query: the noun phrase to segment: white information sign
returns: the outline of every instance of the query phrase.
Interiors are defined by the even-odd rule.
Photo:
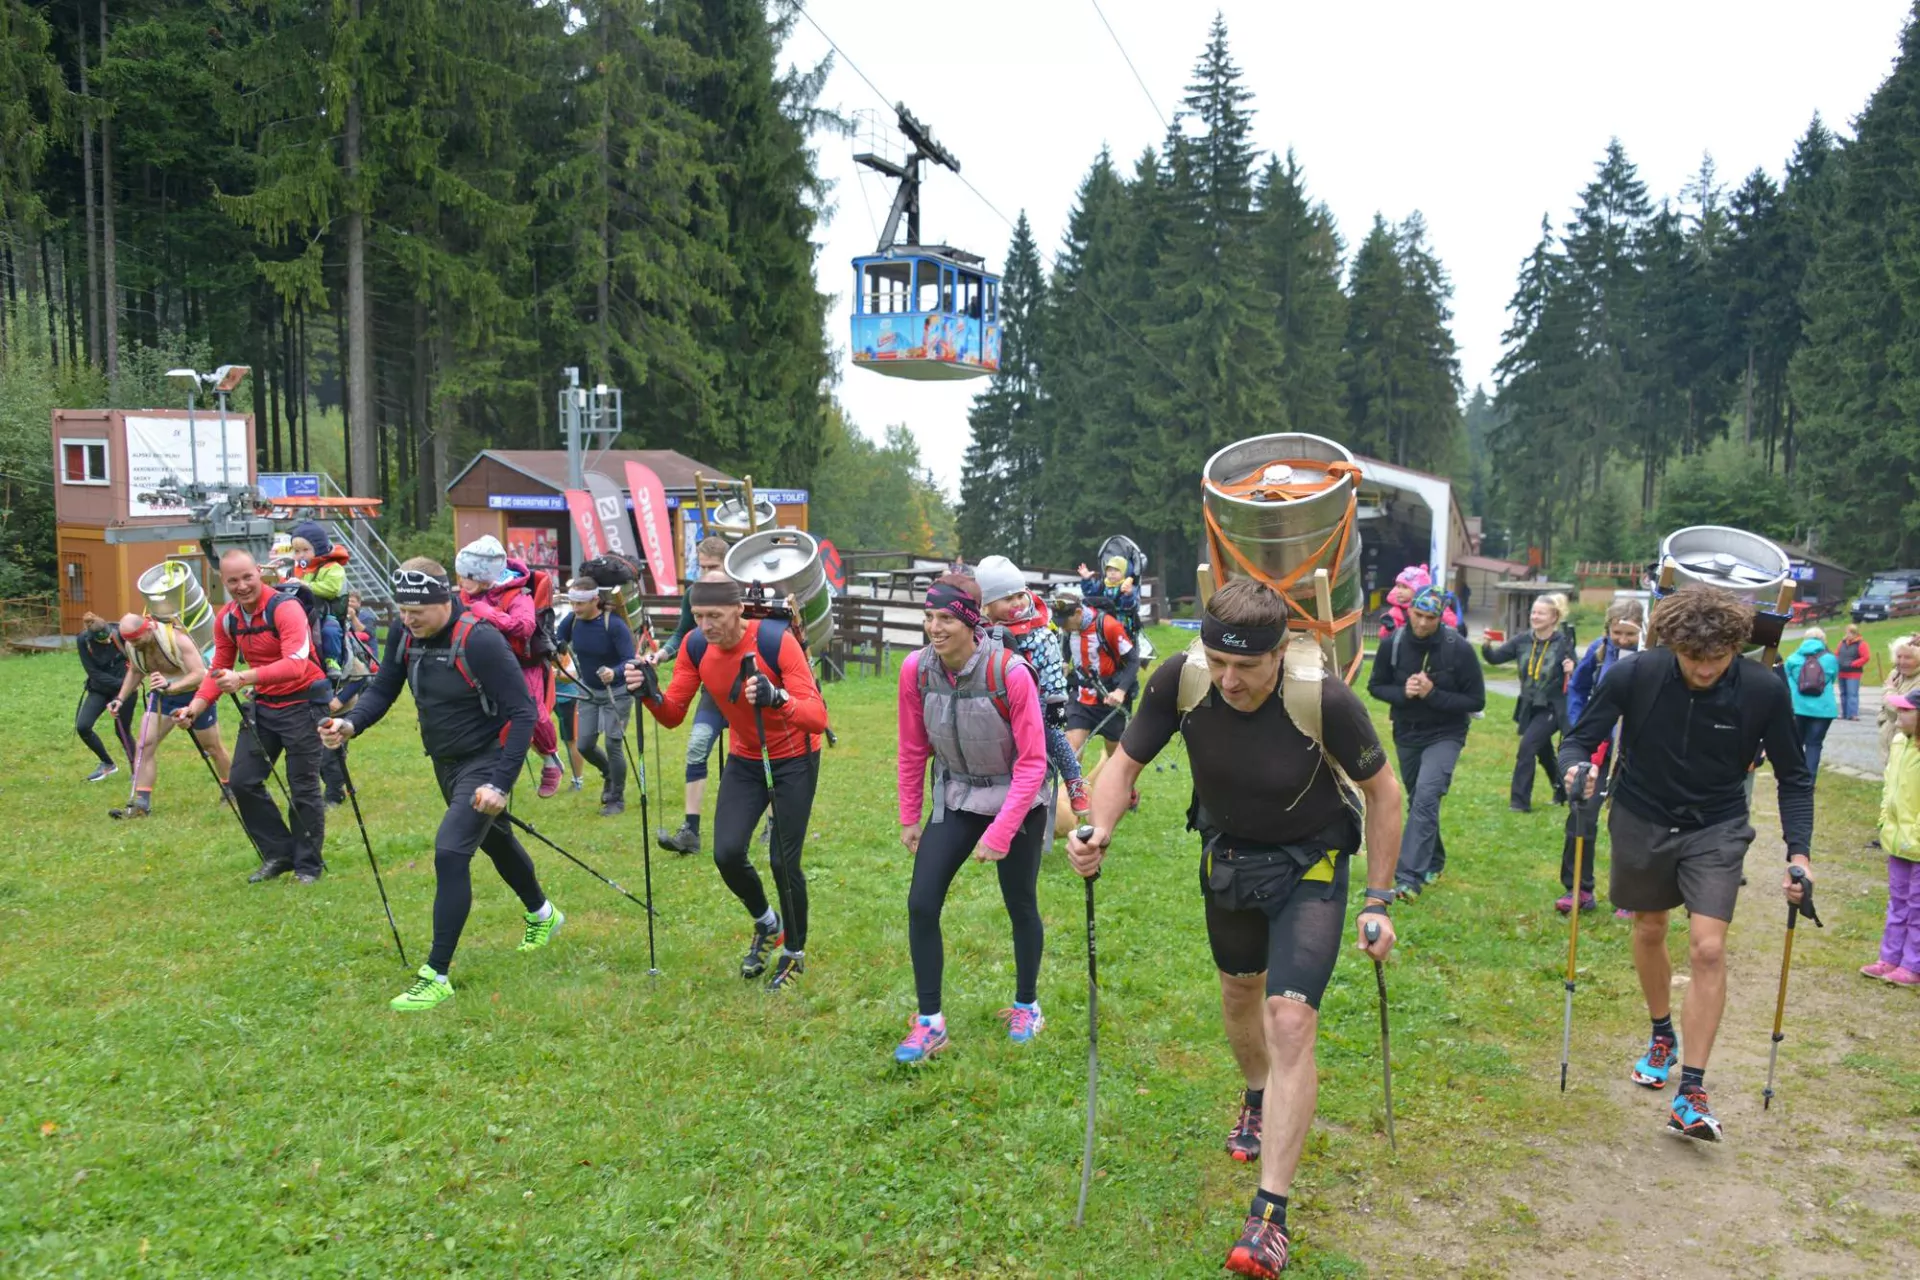
[[[186,418],[128,415],[124,418],[128,463],[128,517],[180,515],[183,508],[142,501],[142,495],[154,493],[172,478],[182,484],[248,483],[251,474],[247,446],[247,416],[229,414],[223,443],[220,417],[216,413],[196,412],[191,431]]]

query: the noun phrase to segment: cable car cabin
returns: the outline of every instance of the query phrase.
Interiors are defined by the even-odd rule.
[[[855,365],[878,373],[915,380],[957,380],[994,374],[999,368],[1001,329],[998,307],[999,277],[984,272],[981,258],[942,246],[892,249],[883,255],[855,259],[854,309],[851,321],[851,348]]]

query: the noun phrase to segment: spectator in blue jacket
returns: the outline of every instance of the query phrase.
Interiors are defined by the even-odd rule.
[[[1838,685],[1840,667],[1838,659],[1826,646],[1824,630],[1815,626],[1806,632],[1799,648],[1785,663],[1786,680],[1791,694],[1795,725],[1801,739],[1809,773],[1816,781],[1824,740],[1833,722],[1839,716]]]
[[[1604,633],[1590,645],[1576,665],[1568,687],[1567,699],[1569,723],[1577,723],[1600,680],[1622,657],[1640,650],[1644,629],[1644,610],[1639,600],[1618,600],[1608,609]],[[1610,789],[1610,776],[1617,763],[1618,725],[1613,735],[1596,750],[1591,760],[1599,776],[1596,804],[1577,813],[1570,805],[1565,830],[1560,878],[1565,892],[1555,903],[1556,910],[1563,914],[1573,911],[1575,903],[1573,872],[1575,838],[1584,826],[1587,837],[1578,897],[1579,909],[1588,911],[1598,907],[1595,893],[1599,803]],[[1631,913],[1616,910],[1616,917],[1625,918]]]

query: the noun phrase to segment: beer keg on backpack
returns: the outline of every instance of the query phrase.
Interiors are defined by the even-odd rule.
[[[1207,462],[1203,477],[1203,512],[1212,573],[1217,585],[1245,576],[1261,581],[1289,599],[1289,628],[1324,635],[1329,629],[1319,616],[1314,597],[1314,571],[1325,568],[1331,581],[1333,660],[1339,671],[1350,681],[1361,659],[1360,537],[1354,521],[1361,469],[1347,449],[1332,440],[1303,433],[1280,433],[1248,439],[1220,450]]]
[[[1656,599],[1683,585],[1700,584],[1728,590],[1755,605],[1756,613],[1751,643],[1772,653],[1779,644],[1790,616],[1793,591],[1789,556],[1775,544],[1762,536],[1732,527],[1704,525],[1684,527],[1669,534],[1661,542],[1653,594]],[[1650,619],[1647,644],[1659,643]]]
[[[186,563],[170,559],[150,568],[138,578],[137,589],[145,601],[145,611],[152,617],[173,623],[187,631],[203,654],[212,655],[214,638],[214,611],[199,580]]]
[[[771,590],[775,604],[791,594],[796,602],[792,627],[812,654],[822,654],[833,635],[832,597],[816,540],[805,532],[792,528],[768,529],[744,538],[727,553],[724,572],[748,591],[757,586]]]

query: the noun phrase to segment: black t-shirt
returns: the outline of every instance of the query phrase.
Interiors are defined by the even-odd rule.
[[[1177,685],[1187,656],[1181,653],[1159,666],[1149,681],[1138,711],[1121,744],[1135,761],[1150,762],[1178,729],[1184,733],[1197,798],[1214,828],[1250,844],[1277,845],[1313,839],[1341,819],[1344,806],[1336,780],[1320,759],[1319,749],[1287,716],[1278,690],[1251,714],[1235,711],[1214,689],[1180,722]],[[1370,778],[1386,765],[1386,756],[1365,705],[1341,680],[1329,677],[1322,688],[1322,727],[1328,753],[1355,782]]]

